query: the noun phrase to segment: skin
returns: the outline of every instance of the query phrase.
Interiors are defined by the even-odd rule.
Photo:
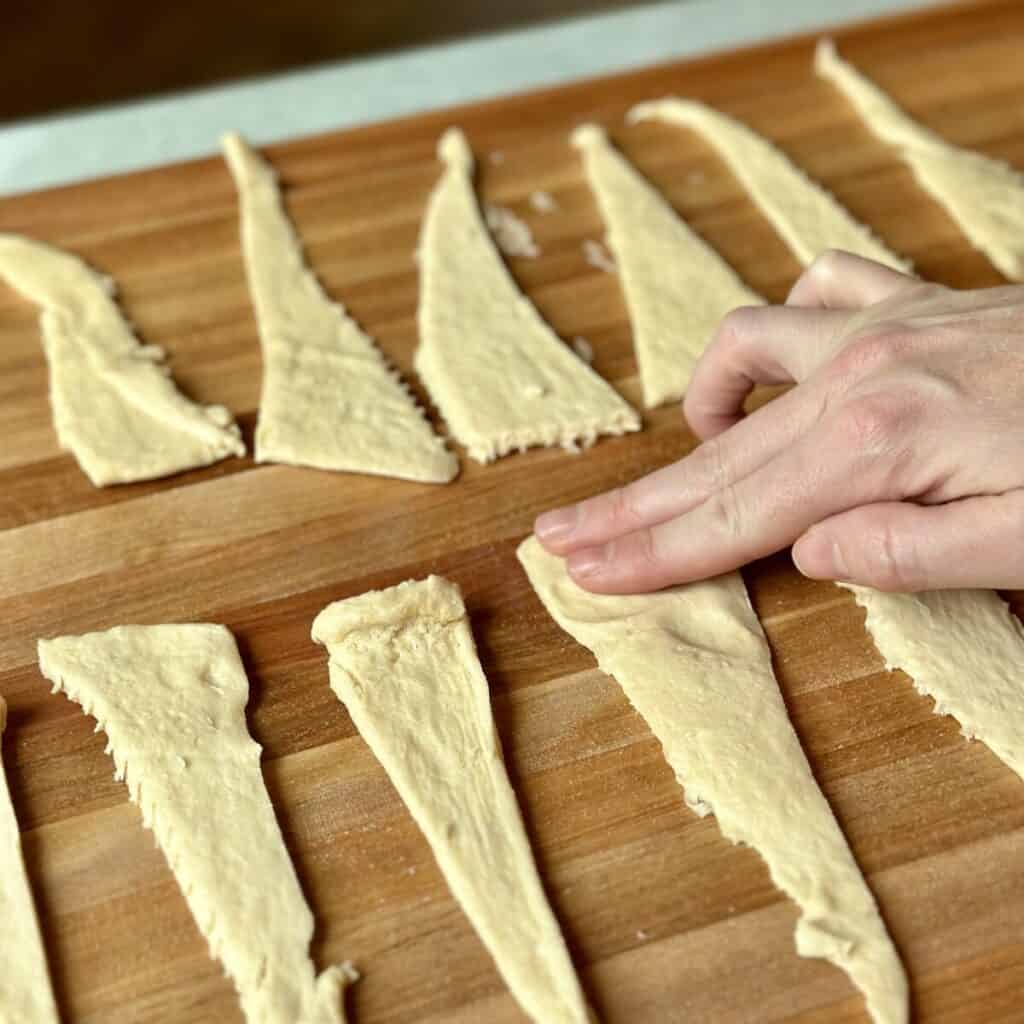
[[[784,306],[740,308],[724,318],[696,369],[682,410],[702,444],[684,458],[626,486],[539,516],[534,529],[545,549],[567,558],[568,571],[579,585],[599,593],[645,592],[722,573],[791,545],[794,562],[806,577],[854,582],[892,592],[959,587],[1024,588],[1024,286],[960,292],[920,281],[854,255],[836,251],[823,254],[797,281]],[[742,402],[758,384],[795,384],[789,391],[747,417]]]

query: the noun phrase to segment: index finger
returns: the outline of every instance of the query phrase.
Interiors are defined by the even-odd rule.
[[[543,546],[553,554],[564,555],[578,548],[604,544],[623,534],[654,525],[684,513],[710,498],[716,491],[738,481],[788,447],[820,417],[824,404],[814,386],[807,385],[773,400],[715,438],[708,440],[682,459],[624,486],[537,517],[534,530]]]
[[[788,546],[820,520],[865,503],[905,497],[892,491],[894,455],[865,446],[850,446],[848,423],[838,416],[800,439],[795,445],[738,482],[720,488],[708,500],[679,516],[617,537],[604,544],[573,550],[567,557],[568,572],[581,587],[599,593],[638,593],[718,575]]]

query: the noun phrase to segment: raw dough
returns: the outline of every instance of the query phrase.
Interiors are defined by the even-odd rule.
[[[347,315],[343,307],[327,297],[303,261],[300,242],[284,210],[274,171],[235,133],[224,137],[222,149],[239,191],[244,259],[264,357],[264,381],[255,444],[256,462],[276,462],[442,483],[452,480],[458,473],[458,461],[436,434],[396,373],[389,367],[371,338]]]
[[[484,209],[485,222],[498,248],[506,255],[515,257],[536,258],[540,253],[528,224],[507,208],[494,204],[485,204]]]
[[[910,270],[909,262],[893,253],[828,192],[811,179],[778,148],[741,122],[699,102],[677,98],[666,99],[638,104],[629,112],[628,121],[657,120],[686,126],[701,132],[719,151],[733,172],[778,231],[799,261],[806,265],[813,261],[825,247],[837,248],[878,261],[905,272]]]
[[[115,289],[112,280],[95,272],[76,257],[39,242],[11,234],[0,234],[0,276],[21,294],[42,307],[41,330],[50,372],[50,395],[58,441],[63,449],[70,450],[95,486],[157,478],[246,453],[238,429],[227,409],[221,406],[202,407],[180,394],[162,363],[164,353],[158,346],[140,344],[112,299]]]
[[[726,262],[682,221],[666,201],[609,142],[602,127],[584,123],[573,132],[572,144],[583,151],[585,169],[608,229],[608,241],[618,266],[631,319],[645,407],[652,408],[683,396],[695,364],[723,316],[736,307],[760,304],[765,300],[748,288]]]
[[[544,896],[514,793],[506,774],[491,712],[488,683],[480,667],[459,589],[442,578],[434,576],[334,603],[323,610],[313,623],[312,638],[328,648],[331,686],[385,769],[427,839],[451,889],[483,941],[519,1005],[538,1024],[584,1024],[589,1020],[587,1007],[557,923]]]
[[[795,935],[799,955],[825,958],[845,970],[864,994],[874,1022],[889,1024],[908,1021],[908,989],[903,969],[869,890],[805,758],[773,676],[769,649],[739,573],[652,594],[628,596],[598,596],[582,590],[569,578],[562,560],[545,552],[534,537],[522,543],[517,553],[537,594],[558,625],[594,653],[602,670],[615,677],[659,741],[691,808],[700,814],[714,813],[726,838],[752,846],[767,862],[773,881],[799,905],[802,914]]]
[[[343,987],[357,976],[349,964],[331,967],[316,978],[308,953],[314,926],[266,792],[260,768],[260,748],[248,734],[245,717],[249,685],[233,637],[224,626],[206,624],[115,627],[109,631],[39,641],[38,652],[42,674],[97,720],[97,728],[106,732],[118,779],[126,780],[132,801],[140,807],[144,824],[152,829],[184,894],[198,926],[236,986],[248,1024],[344,1024]]]
[[[639,430],[637,413],[601,378],[578,359],[541,318],[534,306],[516,287],[482,221],[472,184],[473,157],[462,132],[452,127],[440,138],[439,155],[446,168],[429,202],[422,231],[421,254],[420,344],[415,365],[455,437],[475,460],[486,463],[508,452],[538,445],[571,447],[577,439],[588,445],[601,435]]]
[[[815,70],[845,93],[873,132],[881,139],[898,147],[921,186],[946,208],[972,243],[1009,279],[1024,279],[1024,175],[1005,163],[977,152],[952,145],[907,115],[880,89],[839,56],[831,39],[821,39],[816,50]]]
[[[866,610],[866,625],[888,669],[900,669],[910,676],[916,691],[934,699],[936,713],[954,715],[966,737],[980,739],[1024,780],[1024,629],[999,595],[989,590],[948,590],[913,594],[881,592],[853,584],[839,584],[854,593],[857,603]]]
[[[60,1024],[50,983],[43,944],[33,901],[22,858],[20,836],[3,769],[0,762],[0,920],[3,924],[0,935],[0,1021],[9,1024]],[[4,700],[0,697],[0,738],[6,726],[7,708]]]

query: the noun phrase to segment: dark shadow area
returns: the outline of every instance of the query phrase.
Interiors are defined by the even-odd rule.
[[[61,3],[56,0],[17,0],[3,9],[5,62],[0,75],[0,122],[192,88],[550,20],[607,9],[639,5],[639,0],[501,0],[489,3],[455,0],[442,4],[424,4],[411,0],[381,0],[368,4],[335,3],[324,0],[294,0],[287,4],[254,4],[233,0],[201,3],[189,0],[174,4],[141,4],[120,0],[95,0],[86,4]]]

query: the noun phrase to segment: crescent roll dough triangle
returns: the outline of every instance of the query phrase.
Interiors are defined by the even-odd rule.
[[[223,151],[239,192],[243,251],[264,359],[264,380],[255,444],[255,461],[285,463],[443,483],[457,476],[458,461],[435,433],[396,373],[389,367],[371,338],[347,315],[343,307],[328,298],[303,262],[300,242],[284,210],[274,171],[235,133],[223,138]]]
[[[573,583],[562,560],[545,552],[534,537],[522,543],[517,553],[540,600],[561,628],[594,653],[601,669],[614,676],[659,741],[690,806],[701,815],[713,812],[724,836],[752,847],[766,860],[773,882],[801,908],[795,943],[800,956],[826,958],[844,970],[862,991],[875,1024],[901,1024],[909,1019],[908,988],[904,971],[871,894],[824,796],[820,791],[794,731],[772,671],[769,648],[738,573],[653,594],[612,596],[590,594]]]
[[[527,298],[518,290],[483,222],[472,185],[473,157],[462,132],[452,127],[441,137],[438,153],[446,167],[427,207],[420,244],[421,292],[419,311],[420,341],[415,366],[456,439],[467,448],[471,457],[485,463],[511,451],[539,445],[574,448],[577,441],[589,445],[600,435],[616,435],[640,429],[636,412],[601,378],[557,337]]]
[[[544,895],[515,797],[507,777],[491,711],[488,685],[478,660],[460,592],[454,584],[435,576],[329,604],[313,621],[312,638],[328,648],[331,686],[381,763],[424,834],[453,893],[483,941],[518,1003],[536,1024],[585,1024],[591,1019],[559,928]]]
[[[357,975],[348,964],[331,967],[317,977],[307,951],[315,928],[267,795],[260,767],[260,748],[249,735],[244,717],[249,685],[233,637],[224,626],[206,624],[115,627],[109,631],[38,641],[38,657],[43,675],[94,718],[107,736],[118,779],[126,781],[132,801],[139,806],[144,824],[153,830],[203,935],[235,985],[248,1024],[344,1024],[343,989]]]
[[[761,304],[764,300],[744,284],[732,268],[682,220],[662,197],[609,142],[603,129],[594,124],[580,125],[572,135],[572,143],[583,152],[584,167],[607,227],[609,245],[617,262],[630,315],[645,407],[650,408],[681,398],[689,383],[693,368],[722,318],[735,307]]]
[[[920,185],[948,210],[972,244],[985,253],[1000,272],[1010,279],[1024,279],[1024,175],[1007,164],[971,150],[952,145],[910,117],[896,105],[888,95],[839,56],[832,41],[825,39],[819,41],[815,56],[815,71],[841,90],[855,107],[872,132],[885,141],[898,147]]]
[[[0,234],[0,276],[21,294],[42,307],[41,330],[50,373],[50,398],[60,447],[70,451],[95,486],[150,479],[209,464],[231,455],[245,455],[245,448],[230,414],[224,406],[200,406],[183,397],[170,379],[160,347],[141,345],[113,300],[114,283],[68,253],[16,235]]]
[[[700,131],[714,146],[777,230],[799,261],[806,265],[813,261],[824,248],[838,248],[882,263],[905,272],[910,270],[909,262],[893,253],[828,192],[809,177],[776,146],[741,122],[702,103],[673,97],[639,104],[629,112],[628,121],[656,120],[682,125]]]
[[[20,836],[2,765],[0,761],[0,919],[3,923],[0,933],[0,1022],[32,1024],[60,1024],[50,983],[40,929],[22,857]],[[0,697],[0,739],[6,726],[7,708],[4,699]]]
[[[935,700],[935,713],[955,716],[966,737],[980,740],[1024,780],[1024,629],[1003,599],[992,590],[951,590],[916,593],[887,593],[857,585],[842,583],[866,612],[866,626],[888,669],[900,669],[910,676],[916,691]]]

